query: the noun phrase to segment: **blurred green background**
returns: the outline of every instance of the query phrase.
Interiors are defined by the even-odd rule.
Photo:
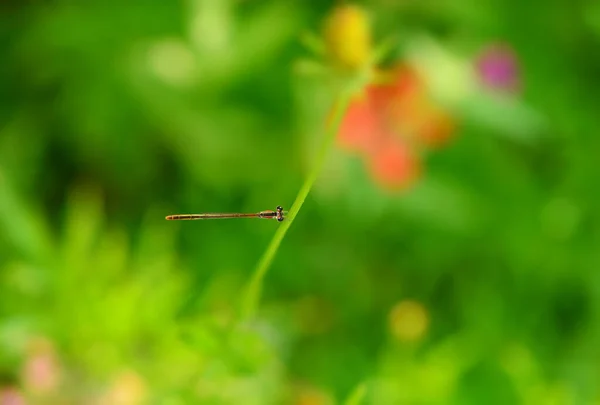
[[[292,204],[312,164],[335,93],[334,81],[347,77],[318,52],[322,25],[338,3],[310,1],[191,0],[183,2],[85,1],[2,1],[0,14],[0,404],[509,404],[600,404],[600,236],[598,159],[600,152],[600,3],[593,1],[375,1],[359,3],[370,17],[374,46],[392,38],[385,64],[414,60],[435,79],[438,93],[448,95],[457,129],[446,146],[424,154],[422,175],[403,191],[387,190],[375,181],[357,156],[334,147],[321,175],[282,244],[265,279],[258,315],[249,322],[236,322],[240,295],[279,224],[274,221],[241,220],[176,223],[163,220],[167,214],[205,212],[254,212]],[[470,66],[485,47],[501,40],[516,54],[520,91],[503,95],[464,96],[456,66]]]

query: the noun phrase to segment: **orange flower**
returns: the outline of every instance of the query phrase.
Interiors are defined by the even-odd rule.
[[[376,149],[376,142],[382,135],[376,132],[380,129],[376,124],[378,119],[371,105],[372,100],[365,94],[356,97],[348,107],[346,114],[341,123],[338,140],[341,146],[350,151],[357,152],[364,152],[369,154]]]
[[[407,66],[401,66],[391,71],[379,74],[383,81],[370,87],[371,97],[373,101],[373,106],[380,116],[381,123],[389,128],[399,136],[418,146],[437,146],[448,140],[454,129],[452,120],[431,97],[424,81],[415,70]]]
[[[421,172],[421,163],[417,156],[404,143],[397,141],[391,141],[390,143],[379,148],[375,154],[370,158],[370,170],[374,178],[379,184],[385,188],[394,190],[403,189],[411,185],[419,176]]]
[[[444,144],[451,136],[454,131],[454,121],[431,97],[424,81],[413,69],[407,66],[400,66],[389,71],[378,72],[376,81],[365,88],[363,92],[352,101],[341,124],[338,140],[340,146],[349,151],[361,153],[367,162],[374,179],[384,187],[390,189],[402,189],[412,184],[421,174],[420,153],[424,150]]]

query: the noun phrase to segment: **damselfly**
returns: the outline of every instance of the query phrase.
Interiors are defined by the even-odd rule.
[[[284,216],[288,212],[283,210],[282,206],[277,206],[275,211],[268,210],[255,213],[213,213],[191,214],[179,214],[166,216],[166,220],[190,220],[213,219],[242,218],[252,218],[275,219],[280,222],[284,221]]]

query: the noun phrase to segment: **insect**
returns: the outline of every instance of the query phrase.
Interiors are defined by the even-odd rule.
[[[275,211],[268,210],[255,213],[213,213],[191,214],[179,214],[166,216],[166,220],[189,220],[212,219],[244,218],[252,218],[275,219],[280,222],[284,221],[284,216],[288,212],[283,210],[282,206],[277,206]]]

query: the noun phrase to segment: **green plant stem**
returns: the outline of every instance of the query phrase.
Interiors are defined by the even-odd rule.
[[[259,302],[261,294],[263,280],[285,235],[292,224],[322,169],[325,163],[327,155],[334,142],[350,99],[350,93],[342,93],[336,103],[332,119],[321,144],[312,169],[303,184],[296,198],[285,219],[278,228],[266,250],[257,265],[248,284],[243,293],[241,307],[241,319],[245,320],[253,317]]]
[[[365,383],[360,383],[360,384],[355,387],[355,388],[344,402],[344,405],[359,405],[362,403],[367,391],[367,388]]]

